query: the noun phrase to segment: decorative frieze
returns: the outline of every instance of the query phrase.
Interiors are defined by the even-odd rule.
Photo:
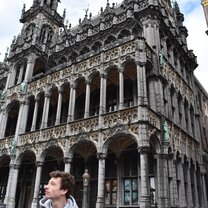
[[[164,63],[163,67],[161,67],[162,73],[162,75],[170,82],[170,86],[171,84],[177,89],[178,89],[184,98],[186,97],[188,101],[194,105],[194,96],[193,92],[189,86],[187,84],[181,77],[176,70],[173,69],[168,63]]]

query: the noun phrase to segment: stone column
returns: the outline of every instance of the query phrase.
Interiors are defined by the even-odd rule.
[[[15,66],[11,65],[10,67],[11,67],[8,73],[6,82],[5,89],[7,89],[12,86],[14,85],[14,79],[16,74],[15,70]]]
[[[105,206],[104,192],[106,191],[104,190],[105,184],[105,162],[106,154],[102,153],[99,153],[98,156],[99,163],[98,176],[98,185],[99,183],[97,195],[96,208],[104,208]]]
[[[174,120],[176,124],[177,123],[179,126],[179,109],[177,108],[179,108],[177,100],[178,100],[176,91],[174,91],[173,100],[172,100],[174,104],[175,112]]]
[[[135,53],[136,59],[137,75],[137,79],[138,95],[138,99],[137,103],[139,106],[142,105],[147,105],[147,95],[146,78],[145,66],[146,64],[146,57],[145,44],[143,39],[138,39],[136,43],[136,55]]]
[[[172,155],[170,156],[169,154],[168,165],[169,169],[169,173],[168,177],[170,178],[169,181],[169,195],[170,207],[174,207],[175,203],[174,194],[173,177],[173,160]]]
[[[195,202],[195,207],[198,208],[199,206],[199,199],[198,195],[197,182],[197,174],[196,170],[197,170],[196,164],[194,164],[194,188]]]
[[[37,130],[36,129],[37,116],[38,112],[39,100],[39,98],[38,96],[35,100],[35,105],[33,114],[33,118],[32,122],[31,131]]]
[[[64,160],[65,166],[64,171],[68,173],[70,173],[71,169],[72,158],[69,158],[65,157]]]
[[[75,115],[75,106],[76,100],[75,102],[76,98],[76,87],[78,86],[74,86],[73,90],[72,99],[72,105],[71,112],[72,120],[74,120],[74,115],[75,117],[74,113]]]
[[[5,127],[7,122],[6,121],[7,118],[6,111],[4,108],[0,108],[0,138],[3,138],[4,136],[5,128],[7,127]]]
[[[106,101],[107,87],[107,75],[104,75],[103,86],[103,94],[104,92],[103,97],[103,113],[106,113]]]
[[[177,161],[174,157],[172,165],[172,172],[173,180],[172,178],[173,182],[173,202],[175,207],[178,207],[179,205],[178,193],[177,182],[177,172],[176,174],[177,168]]]
[[[100,100],[99,109],[99,113],[100,115],[104,113],[105,113],[106,103],[106,99],[105,101],[106,97],[106,75],[103,73],[101,73],[100,76],[101,81],[100,84]]]
[[[23,118],[22,119],[23,115],[23,111],[25,102],[24,101],[20,101],[20,106],[18,116],[16,127],[14,140],[17,141],[19,133],[20,132],[22,131],[21,126],[21,121]],[[26,119],[25,117],[24,119]]]
[[[59,125],[60,123],[61,115],[62,101],[62,96],[63,90],[61,89],[59,89],[58,94],[59,92],[58,100],[58,104],[56,114],[56,120],[55,125]]]
[[[204,172],[206,171],[202,172],[202,184],[203,192],[202,190],[203,194],[203,206],[204,208],[208,207],[208,203],[207,194],[208,191],[206,185],[206,181],[205,176],[206,178],[206,172]]]
[[[37,208],[39,201],[39,192],[40,186],[41,176],[43,164],[43,162],[36,162],[37,169],[36,170],[35,186],[34,189],[33,199],[32,203],[31,208]]]
[[[86,81],[86,93],[85,97],[86,95],[85,100],[85,109],[84,118],[85,118],[89,117],[90,105],[90,81]]]
[[[187,202],[188,202],[187,204],[189,208],[192,208],[194,206],[193,203],[192,189],[191,180],[191,166],[190,162],[191,161],[187,162]]]
[[[36,55],[34,54],[30,54],[29,58],[28,59],[26,70],[24,81],[27,83],[32,78],[34,66],[35,65]]]
[[[71,84],[70,87],[70,92],[69,103],[68,110],[67,123],[69,123],[72,119],[72,104],[73,94],[74,88],[74,84]]]
[[[180,105],[182,117],[181,126],[184,131],[186,128],[186,123],[185,114],[184,103],[185,105],[184,100],[181,100]]]
[[[124,107],[124,71],[123,69],[119,69],[119,110],[122,110]]]
[[[141,187],[140,204],[140,208],[149,208],[150,206],[150,190],[149,179],[148,158],[149,148],[147,147],[141,147],[139,150],[140,154],[140,158],[141,180]]]
[[[20,69],[19,75],[18,78],[17,84],[20,84],[22,81],[23,79],[22,75],[23,76],[24,69],[24,65],[22,65]]]
[[[10,170],[8,182],[9,182],[5,198],[4,203],[5,205],[6,203],[6,208],[14,208],[15,206],[15,200],[17,185],[19,169],[19,166],[15,164],[11,164],[10,166]]]
[[[163,154],[159,154],[157,158],[157,175],[158,177],[157,182],[158,186],[157,190],[158,192],[157,196],[158,196],[157,204],[158,208],[163,208],[168,207],[168,173],[167,169],[168,155]]]
[[[190,135],[193,135],[193,132],[191,122],[190,108],[190,105],[187,110],[188,116],[188,131]]]
[[[28,115],[29,106],[29,102],[30,101],[26,100],[23,105],[23,113],[22,111],[21,121],[19,129],[19,134],[25,133],[25,131],[27,123]]]
[[[50,99],[51,95],[48,93],[46,93],[45,96],[44,105],[42,119],[41,125],[41,129],[45,128],[47,127],[48,115],[49,109]]]
[[[183,168],[184,164],[182,160],[181,159],[178,163],[178,171],[180,179],[179,192],[179,206],[184,208],[187,207],[186,200],[185,190],[184,181],[184,173]]]

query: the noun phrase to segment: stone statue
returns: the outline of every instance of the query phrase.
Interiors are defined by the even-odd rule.
[[[1,91],[0,98],[2,100],[5,98],[7,90],[6,92],[6,89],[5,89]]]
[[[20,93],[22,93],[26,92],[26,86],[27,86],[24,80],[20,85]]]
[[[11,151],[10,149],[11,154],[15,154],[16,152],[16,140],[14,139],[11,145]]]
[[[160,66],[163,66],[164,64],[164,58],[162,52],[160,50],[159,57],[159,62]]]
[[[169,142],[169,131],[167,121],[165,121],[163,125],[164,135],[164,142]]]

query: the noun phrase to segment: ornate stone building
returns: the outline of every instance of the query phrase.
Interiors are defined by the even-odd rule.
[[[176,2],[172,6],[169,0],[125,0],[119,5],[107,3],[105,8],[101,8],[100,15],[95,17],[87,13],[75,28],[64,24],[65,13],[61,17],[57,12],[58,0],[34,0],[31,8],[27,11],[23,8],[20,20],[23,25],[21,32],[12,42],[9,53],[1,67],[0,134],[0,200],[8,208],[38,208],[38,201],[44,194],[44,185],[48,180],[50,171],[58,169],[70,172],[75,176],[76,184],[74,195],[79,206],[82,207],[82,175],[87,168],[90,175],[88,190],[88,208],[125,208],[134,207],[147,208],[152,207],[165,208],[172,207],[204,208],[208,206],[207,196],[208,176],[207,172],[208,150],[207,125],[208,108],[208,95],[193,74],[197,66],[196,57],[186,44],[187,30],[183,25],[184,18]]]

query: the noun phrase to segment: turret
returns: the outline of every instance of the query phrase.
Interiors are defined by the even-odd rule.
[[[53,10],[57,10],[58,4],[59,1],[60,3],[60,0],[34,0],[33,3],[33,5],[34,7],[40,5],[41,6],[45,6]]]

